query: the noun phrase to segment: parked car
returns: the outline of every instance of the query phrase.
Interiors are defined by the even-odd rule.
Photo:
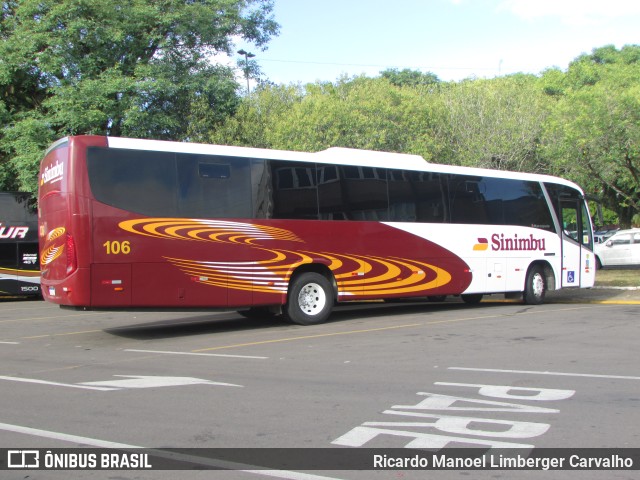
[[[615,233],[619,231],[619,227],[615,226],[609,226],[605,227],[601,227],[597,229],[594,233],[594,242],[597,244],[601,243],[605,243],[607,239],[614,235]]]
[[[602,243],[596,243],[595,249],[597,268],[613,266],[624,266],[635,265],[640,266],[640,228],[625,230],[620,230]]]

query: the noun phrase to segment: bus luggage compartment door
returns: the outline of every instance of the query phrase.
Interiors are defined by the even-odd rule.
[[[131,264],[93,264],[91,270],[92,295],[91,304],[95,307],[126,307],[131,306],[132,293],[131,282]]]

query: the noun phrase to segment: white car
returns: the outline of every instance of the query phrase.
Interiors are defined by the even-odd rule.
[[[603,243],[595,245],[596,262],[598,267],[640,265],[640,228],[625,230],[620,230]]]

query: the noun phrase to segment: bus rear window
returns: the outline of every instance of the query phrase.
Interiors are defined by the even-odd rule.
[[[91,188],[95,199],[103,203],[126,210],[147,215],[161,215],[174,214],[176,210],[176,183],[175,153],[161,152],[151,152],[131,150],[119,150],[95,147],[90,147],[88,151],[88,169]]]

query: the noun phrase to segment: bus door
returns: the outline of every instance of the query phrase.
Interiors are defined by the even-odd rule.
[[[560,205],[562,236],[562,272],[561,287],[575,287],[580,286],[581,262],[581,239],[583,231],[581,217],[581,202],[577,199],[560,199]]]

